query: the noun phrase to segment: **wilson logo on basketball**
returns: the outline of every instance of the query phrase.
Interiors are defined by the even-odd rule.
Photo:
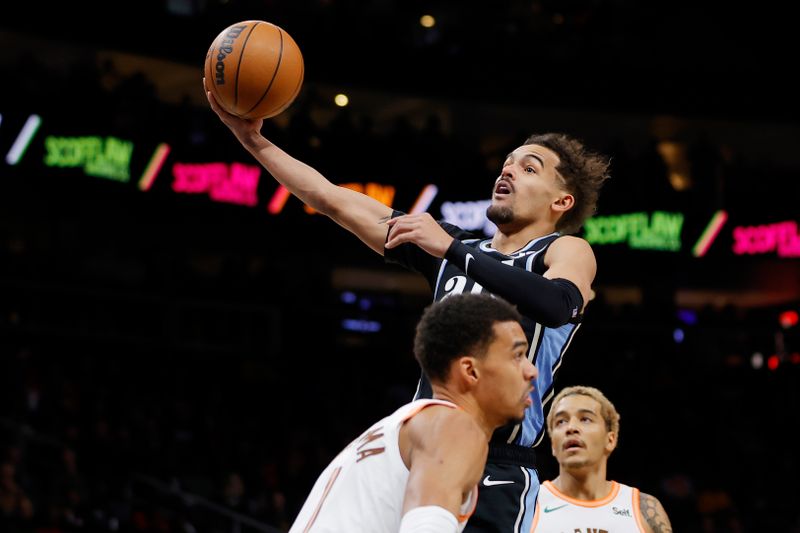
[[[225,85],[224,59],[233,51],[233,43],[247,26],[245,25],[232,26],[224,37],[220,44],[215,67],[215,83],[218,85]]]
[[[290,106],[301,90],[304,73],[304,65],[301,51],[289,34],[279,27],[265,21],[249,20],[230,25],[222,30],[214,39],[205,60],[203,69],[206,86],[216,101],[226,112],[245,119],[262,119],[276,116]]]

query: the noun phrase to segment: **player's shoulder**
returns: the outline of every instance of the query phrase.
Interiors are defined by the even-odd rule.
[[[480,451],[489,445],[486,436],[473,416],[461,409],[442,405],[433,404],[426,407],[406,422],[412,440],[418,443],[435,442],[438,447],[473,445]]]
[[[579,236],[571,234],[557,234],[551,243],[551,246],[558,245],[585,246],[591,248],[589,242],[585,239]]]
[[[660,501],[655,496],[639,491],[639,509],[646,526],[647,531],[655,533],[672,533],[672,527],[666,512]]]
[[[583,238],[573,235],[559,235],[550,242],[548,248],[548,254],[561,253],[573,255],[578,254],[594,257],[594,253],[590,244]]]
[[[650,494],[639,491],[640,507],[643,509],[653,509],[657,508],[663,510],[663,507],[661,503],[658,498]]]

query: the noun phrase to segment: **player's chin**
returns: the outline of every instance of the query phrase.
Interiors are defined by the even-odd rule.
[[[490,221],[497,225],[507,224],[514,220],[514,212],[508,204],[499,204],[493,201],[493,203],[487,208],[486,215]]]
[[[588,466],[589,462],[585,458],[567,457],[562,457],[558,459],[559,464],[565,469],[569,471],[578,471]]]
[[[511,424],[517,424],[521,423],[524,419],[525,409],[523,408],[522,410],[516,413],[509,417],[508,423]]]

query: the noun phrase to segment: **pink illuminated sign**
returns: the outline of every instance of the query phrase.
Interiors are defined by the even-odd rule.
[[[799,235],[796,221],[788,221],[773,224],[747,227],[742,226],[734,228],[733,233],[734,240],[733,251],[736,255],[751,254],[761,254],[776,252],[779,257],[800,257],[800,235]]]
[[[261,171],[261,167],[236,163],[229,165],[222,163],[206,163],[202,164],[176,163],[173,167],[172,171],[174,179],[171,187],[175,192],[193,194],[207,194],[214,201],[250,206],[254,206],[258,203],[257,188]]]

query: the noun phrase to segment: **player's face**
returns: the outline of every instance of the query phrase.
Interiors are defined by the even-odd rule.
[[[577,394],[564,397],[553,408],[555,413],[550,433],[552,453],[563,469],[580,469],[597,465],[605,461],[613,449],[616,441],[616,435],[607,430],[605,422],[601,415],[601,407],[598,401],[588,396]]]
[[[508,155],[502,167],[500,175],[495,181],[491,204],[487,212],[488,218],[497,225],[525,224],[542,219],[549,213],[551,204],[567,193],[563,189],[563,182],[556,170],[559,160],[555,152],[541,145],[522,145]]]
[[[521,421],[524,415],[525,409],[531,405],[531,393],[533,389],[533,382],[537,376],[537,370],[527,357],[528,345],[525,335],[519,323],[515,321],[495,323],[493,327],[495,338],[488,348],[486,355],[481,362],[481,367],[487,408],[485,410],[492,412],[502,424],[514,421]]]

